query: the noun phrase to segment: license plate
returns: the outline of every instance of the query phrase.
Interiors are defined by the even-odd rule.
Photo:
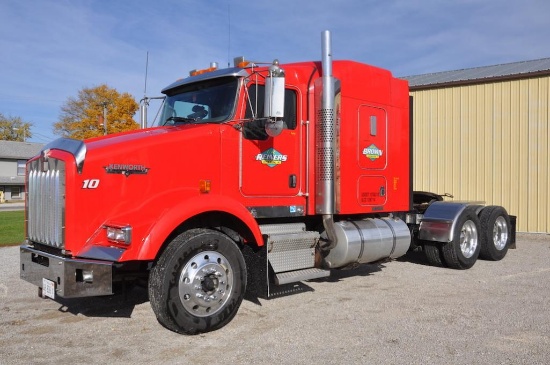
[[[43,277],[43,281],[42,294],[44,298],[48,297],[52,299],[55,299],[55,282],[47,279]]]

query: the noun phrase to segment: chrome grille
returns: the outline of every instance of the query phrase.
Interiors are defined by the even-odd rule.
[[[28,237],[31,241],[40,243],[59,248],[64,248],[64,220],[65,198],[65,166],[64,161],[53,159],[44,160],[41,158],[28,164],[28,194],[27,198],[28,218],[27,231],[28,229]]]

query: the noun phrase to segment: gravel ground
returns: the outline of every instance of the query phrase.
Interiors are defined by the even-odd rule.
[[[244,301],[235,319],[220,331],[194,336],[185,336],[172,333],[158,324],[148,302],[145,288],[134,288],[127,299],[117,296],[58,302],[37,297],[37,288],[19,279],[19,253],[17,247],[0,248],[0,364],[27,364],[150,363],[237,364],[241,363],[274,364],[550,364],[550,235],[518,234],[518,249],[510,251],[502,262],[478,261],[471,270],[459,271],[427,266],[420,254],[411,254],[402,259],[377,265],[364,265],[354,270],[336,271],[330,279],[305,283],[310,291],[255,303]]]

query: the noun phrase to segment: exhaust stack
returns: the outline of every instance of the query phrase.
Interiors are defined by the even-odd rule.
[[[328,30],[322,33],[322,72],[321,85],[316,84],[316,89],[321,91],[316,91],[317,107],[317,131],[316,136],[317,154],[316,163],[317,173],[316,188],[317,192],[316,197],[316,213],[323,215],[323,222],[326,232],[326,242],[322,248],[329,250],[336,246],[336,235],[334,225],[333,215],[335,212],[335,189],[334,185],[335,147],[335,114],[334,110],[335,106],[335,80],[332,74],[332,60],[331,35]]]
[[[334,214],[334,109],[334,100],[335,96],[334,85],[334,79],[332,75],[332,62],[331,39],[329,30],[322,33],[322,78],[316,82],[317,126],[316,140],[317,150],[317,178],[316,213],[321,214]]]

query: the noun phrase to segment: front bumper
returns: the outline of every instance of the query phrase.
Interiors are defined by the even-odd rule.
[[[71,298],[109,295],[113,294],[112,286],[113,270],[113,263],[108,261],[104,261],[81,259],[74,259],[62,257],[47,253],[37,250],[31,246],[25,244],[20,246],[20,278],[42,288],[44,278],[55,283],[55,295],[60,297]]]

